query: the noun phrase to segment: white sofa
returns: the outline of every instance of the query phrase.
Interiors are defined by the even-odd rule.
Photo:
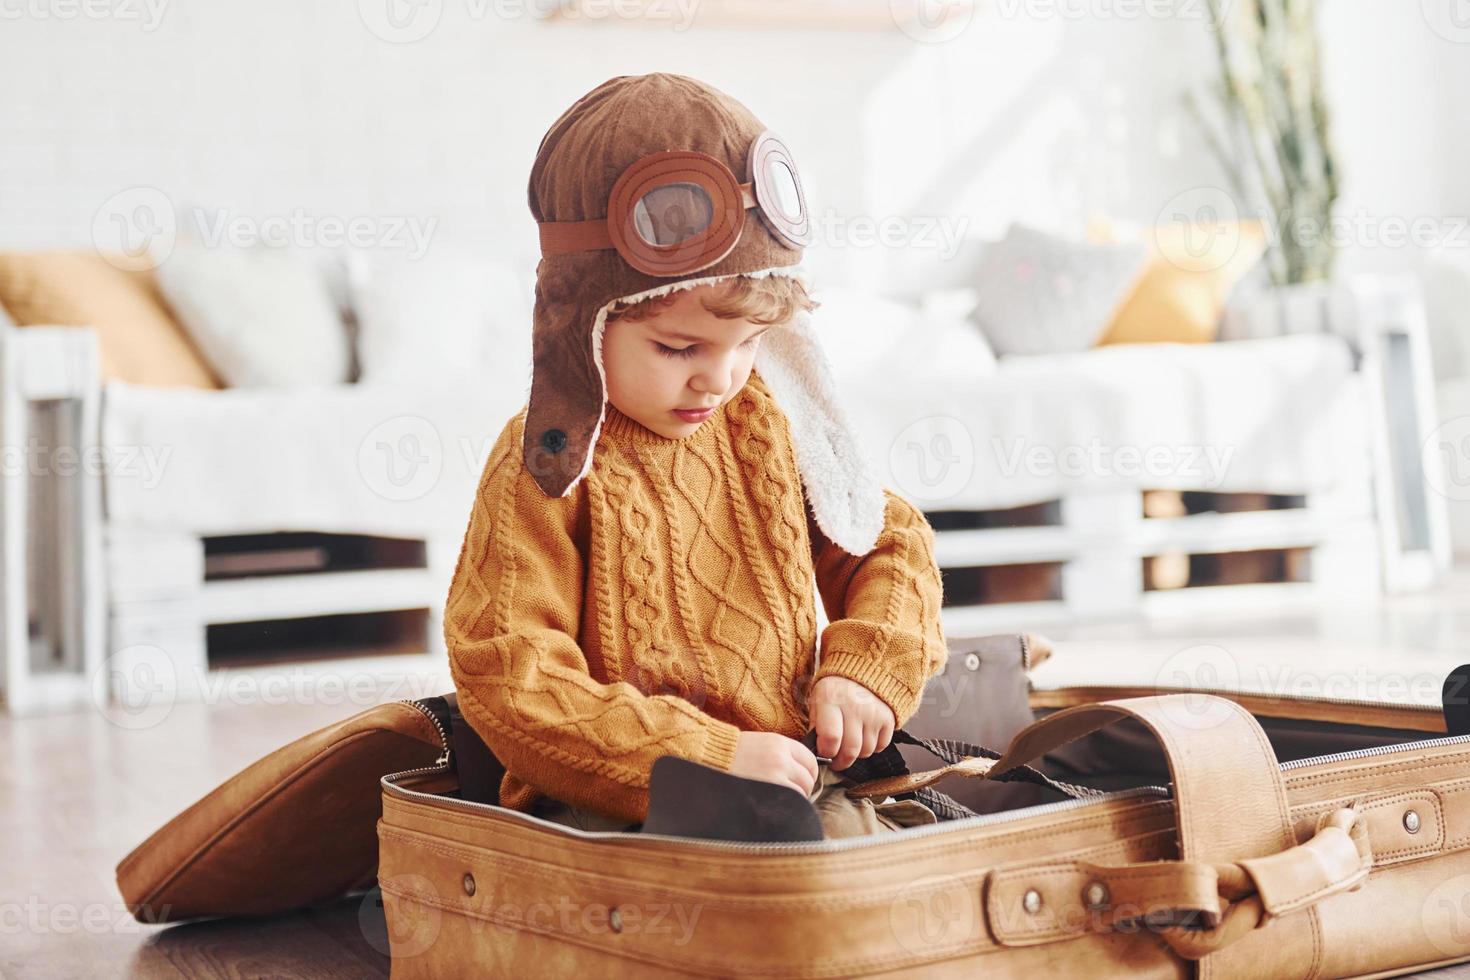
[[[529,387],[529,287],[499,292],[496,319],[484,321],[499,356],[468,368],[462,351],[438,351],[459,381],[391,381],[207,390],[101,381],[93,331],[71,327],[0,327],[0,415],[13,446],[38,437],[99,461],[74,474],[51,468],[41,478],[7,470],[0,496],[8,531],[1,579],[6,655],[0,686],[8,711],[19,713],[91,703],[124,705],[112,715],[119,723],[180,698],[279,697],[259,684],[297,666],[305,683],[324,676],[358,684],[357,701],[435,692],[387,689],[409,675],[430,686],[444,683],[440,614],[480,473],[501,427],[524,403]],[[356,637],[356,648],[297,650],[299,664],[274,660],[268,647],[300,645],[283,626],[315,619]],[[230,562],[255,561],[270,550],[317,569],[281,574],[227,574]],[[261,652],[214,656],[232,629],[234,645],[256,623]],[[361,255],[316,260],[342,278],[327,285],[343,295],[348,268]],[[469,297],[435,302],[435,313],[479,316]],[[461,281],[465,255],[460,254],[443,280]],[[426,357],[421,349],[403,352],[422,371]]]
[[[1422,587],[1435,579],[1449,561],[1442,499],[1427,482],[1419,451],[1433,419],[1433,385],[1428,368],[1423,307],[1415,283],[1365,277],[1330,291],[1330,302],[1300,304],[1294,295],[1269,293],[1238,300],[1237,323],[1269,312],[1271,336],[1208,344],[1119,345],[1057,355],[991,358],[968,323],[866,298],[828,303],[827,337],[840,385],[850,393],[850,409],[885,480],[931,513],[941,567],[958,570],[1011,565],[1054,566],[1056,594],[1021,604],[971,604],[947,591],[946,626],[950,635],[971,635],[1061,617],[1184,612],[1282,602],[1286,597],[1359,599]],[[1311,566],[1293,582],[1259,587],[1149,589],[1143,571],[1147,559],[1288,550]],[[1274,496],[1273,507],[1146,518],[1141,501],[1145,490]],[[1049,504],[1018,528],[939,520],[943,512],[990,511]]]

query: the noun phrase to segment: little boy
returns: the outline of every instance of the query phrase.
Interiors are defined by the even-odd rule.
[[[620,829],[646,818],[651,764],[670,754],[811,795],[823,781],[816,758],[799,740],[811,729],[835,771],[886,747],[946,659],[932,531],[920,511],[874,481],[840,412],[807,315],[814,305],[796,268],[811,228],[794,161],[783,144],[738,102],[693,78],[658,74],[611,79],[576,102],[542,138],[528,193],[540,233],[530,403],[506,424],[484,468],[445,608],[445,636],[462,712],[507,769],[499,803],[590,829]],[[814,577],[830,620],[817,644]]]

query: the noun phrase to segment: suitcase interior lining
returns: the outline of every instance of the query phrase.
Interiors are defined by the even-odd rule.
[[[1038,768],[1055,778],[1110,791],[1142,785],[1165,785],[1168,780],[1167,764],[1157,740],[1135,719],[1124,719],[1044,756]],[[1421,730],[1387,728],[1349,723],[1257,716],[1280,762],[1286,762],[1373,747],[1405,744],[1438,737]],[[1038,719],[1051,712],[1037,711]]]
[[[1169,782],[1167,763],[1156,738],[1135,719],[1123,719],[1043,756],[1032,765],[1054,779],[1111,792],[1143,786],[1167,786]],[[1379,746],[1417,742],[1443,736],[1417,729],[1404,729],[1325,721],[1257,716],[1281,763]],[[1056,802],[1067,798],[1060,793],[1033,784],[969,779],[957,776],[942,780],[936,787],[979,813],[993,813]],[[933,759],[904,750],[914,770],[933,768]],[[1036,709],[1035,716],[1039,719],[1059,709]]]

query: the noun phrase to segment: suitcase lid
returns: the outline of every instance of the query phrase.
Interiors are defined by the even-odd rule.
[[[380,779],[385,774],[437,764],[447,756],[447,703],[443,697],[381,704],[290,742],[235,774],[153,833],[117,865],[117,885],[128,907],[138,921],[157,923],[204,916],[276,914],[337,897],[374,882],[378,861],[376,824],[381,812]]]
[[[1258,716],[1445,733],[1444,686],[1464,658],[1463,653],[1323,646],[1315,637],[1277,640],[1234,638],[1219,642],[1193,642],[1176,638],[1147,638],[1127,641],[1071,640],[1053,642],[1054,656],[1031,672],[1031,707],[1062,709],[1075,704],[1155,694],[1186,693],[1216,694],[1236,701]]]

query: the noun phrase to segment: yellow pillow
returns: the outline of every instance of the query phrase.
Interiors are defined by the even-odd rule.
[[[1098,344],[1166,342],[1200,343],[1214,341],[1230,291],[1261,257],[1266,245],[1265,228],[1259,220],[1224,224],[1209,229],[1180,223],[1157,226],[1148,236],[1151,255],[1135,287],[1120,306]],[[1093,222],[1089,236],[1102,241],[1117,240],[1109,227],[1099,222]]]
[[[147,260],[106,259],[95,253],[75,252],[0,253],[0,302],[18,326],[45,325],[88,326],[97,331],[101,374],[104,379],[158,386],[217,389],[223,386],[163,303]]]

